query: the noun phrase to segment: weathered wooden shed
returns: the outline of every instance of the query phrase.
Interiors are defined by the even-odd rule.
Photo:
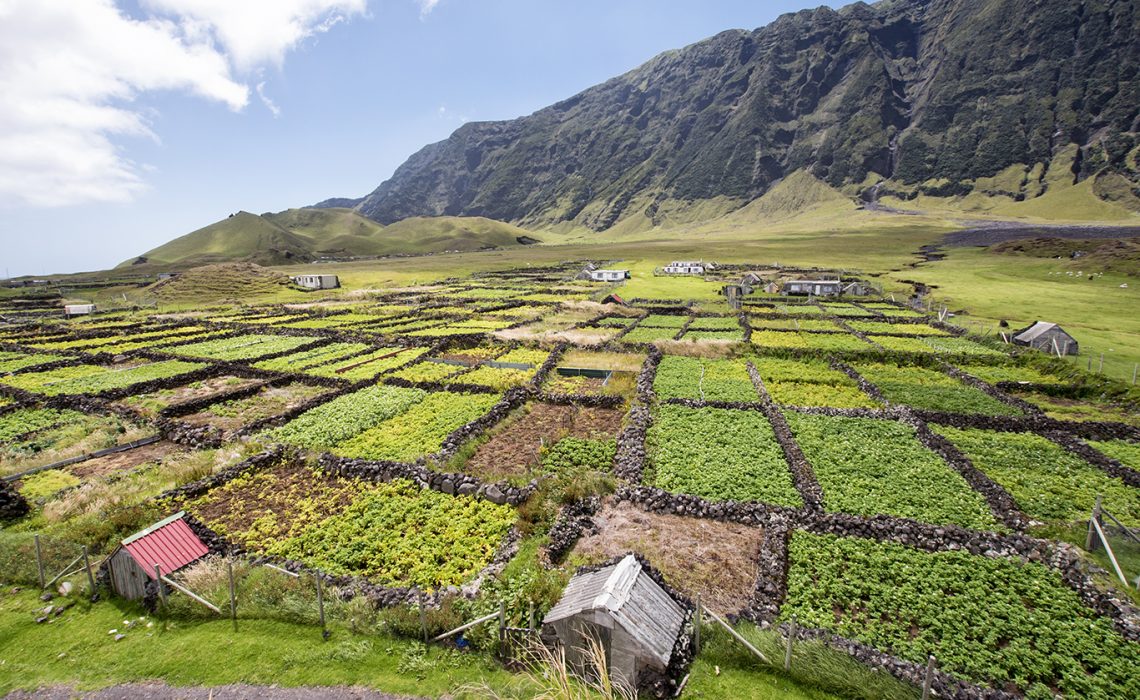
[[[1019,345],[1033,347],[1047,353],[1061,355],[1079,355],[1079,345],[1076,339],[1063,330],[1059,325],[1050,322],[1038,321],[1033,324],[1013,333],[1013,343]]]
[[[789,280],[783,285],[784,294],[797,295],[834,296],[839,295],[842,291],[842,285],[841,281],[837,279],[831,280],[812,280],[805,279],[801,280]]]
[[[635,690],[638,676],[643,669],[666,670],[686,619],[686,610],[644,571],[639,561],[631,554],[616,563],[595,571],[576,575],[568,584],[561,599],[544,618],[543,625],[552,627],[565,651],[568,664],[581,675],[587,675],[592,667],[586,650],[587,638],[592,637],[602,644],[613,683]]]
[[[162,576],[167,576],[200,559],[209,553],[209,549],[191,529],[184,519],[184,512],[180,512],[123,540],[108,559],[111,587],[119,596],[132,600],[144,597],[148,581],[156,579],[155,567],[159,565]]]

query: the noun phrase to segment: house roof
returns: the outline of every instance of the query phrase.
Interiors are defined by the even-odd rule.
[[[170,574],[210,553],[208,549],[191,529],[183,518],[184,513],[180,512],[122,540],[122,545],[142,568],[151,579],[155,578],[155,564],[160,565],[163,575]]]
[[[790,280],[785,283],[788,284],[820,284],[837,285],[841,284],[841,280],[818,280],[802,279],[800,280]]]
[[[684,622],[685,611],[676,601],[644,572],[636,557],[628,555],[619,562],[595,571],[577,575],[568,584],[561,599],[544,618],[545,625],[590,611],[607,614],[640,644],[642,648],[663,665],[668,665],[677,638]]]
[[[1056,328],[1062,332],[1065,332],[1057,326],[1057,324],[1049,322],[1037,321],[1032,325],[1018,332],[1013,339],[1025,342],[1030,342],[1050,330]]]

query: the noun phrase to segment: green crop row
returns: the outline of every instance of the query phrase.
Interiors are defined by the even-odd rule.
[[[334,362],[341,358],[366,351],[370,346],[360,343],[332,343],[330,344],[256,363],[252,366],[259,368],[273,371],[296,372],[311,366]]]
[[[428,394],[420,401],[397,415],[382,422],[352,438],[337,445],[333,451],[342,456],[375,460],[410,461],[439,450],[444,439],[455,430],[485,414],[499,399],[499,395],[477,394],[470,395],[441,392]]]
[[[663,358],[658,367],[654,389],[660,399],[683,398],[715,401],[759,402],[759,396],[751,380],[744,360],[714,360],[671,355]]]
[[[1140,645],[1126,640],[1117,633],[1111,621],[1094,613],[1061,579],[1060,574],[1037,563],[981,557],[958,551],[930,553],[872,540],[794,532],[789,545],[788,592],[779,617],[786,621],[794,615],[801,625],[830,630],[922,665],[930,654],[936,657],[939,668],[956,676],[1002,690],[1015,690],[1028,698],[1047,700],[1057,691],[1066,697],[1099,700],[1140,697]]]
[[[1140,444],[1122,439],[1117,440],[1097,441],[1089,441],[1090,445],[1105,455],[1133,469],[1140,470]]]
[[[337,398],[308,411],[287,424],[269,433],[271,439],[310,448],[327,449],[352,438],[381,422],[398,414],[422,400],[427,394],[423,390],[383,385],[376,385]]]
[[[16,410],[0,416],[0,443],[10,443],[27,434],[50,427],[65,421],[81,417],[79,413],[72,411],[47,408],[35,408]]]
[[[125,367],[94,365],[78,365],[40,372],[22,374],[3,378],[3,383],[21,389],[51,396],[81,394],[96,394],[111,390],[124,388],[147,381],[172,377],[191,372],[204,367],[204,364],[172,360],[163,361]]]
[[[380,374],[407,364],[427,352],[427,348],[412,348],[402,349],[393,347],[377,349],[373,352],[328,363],[310,367],[304,372],[312,375],[343,379],[349,381],[359,381],[373,378]]]
[[[794,486],[783,452],[766,417],[757,411],[704,408],[697,409],[667,404],[658,407],[647,435],[649,472],[646,476],[649,484],[677,493],[686,493],[713,500],[761,501],[796,508],[803,503]]]
[[[899,367],[894,365],[875,363],[855,365],[856,370],[879,389],[887,400],[896,404],[902,404],[925,410],[986,415],[1020,415],[1022,410],[996,399],[977,388],[968,385],[944,373],[920,367]]]
[[[1089,518],[1098,494],[1103,495],[1105,507],[1128,526],[1140,525],[1140,491],[1105,473],[1046,438],[1030,433],[1011,433],[933,425],[932,429],[949,439],[980,469],[1009,492],[1023,512],[1035,519],[1045,521],[1075,522]]]
[[[971,528],[993,530],[997,524],[984,499],[970,488],[966,481],[937,455],[919,443],[912,427],[895,421],[788,413],[787,419],[804,454],[811,464],[823,491],[827,510],[865,516],[881,514],[910,518],[935,524],[956,524]]]
[[[167,352],[181,356],[231,361],[255,359],[267,355],[287,351],[318,340],[317,337],[264,335],[251,334],[196,343],[170,348]]]
[[[866,333],[890,333],[917,336],[945,336],[949,335],[946,331],[924,324],[914,324],[910,323],[892,324],[887,322],[875,321],[851,320],[846,323],[854,329]]]
[[[0,351],[0,374],[13,372],[24,368],[56,361],[64,359],[68,359],[63,356],[57,355],[37,353],[30,353],[6,352]]]

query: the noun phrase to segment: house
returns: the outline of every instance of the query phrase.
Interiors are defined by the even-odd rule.
[[[292,281],[298,285],[310,289],[332,289],[340,287],[339,279],[337,275],[325,274],[307,274],[292,277]]]
[[[180,512],[123,540],[108,558],[107,563],[112,589],[119,595],[130,600],[140,599],[145,596],[147,582],[156,579],[156,564],[164,578],[209,554],[208,548],[191,529],[184,519],[184,513]]]
[[[630,690],[635,690],[638,675],[644,668],[664,672],[669,665],[673,650],[687,619],[688,611],[649,576],[635,556],[630,554],[618,562],[592,572],[581,573],[572,578],[559,601],[543,619],[543,628],[552,628],[565,652],[568,665],[580,675],[587,675],[592,667],[584,650],[589,636],[598,641],[605,650],[612,681]]]
[[[592,273],[597,270],[597,266],[592,263],[587,263],[579,273],[575,277],[576,280],[585,280],[592,279]]]
[[[665,274],[689,274],[704,275],[705,267],[703,261],[673,261],[662,269]]]
[[[92,314],[96,309],[96,304],[69,304],[64,306],[64,313],[66,317]]]
[[[774,281],[770,281],[763,286],[763,289],[766,294],[778,294],[780,291],[780,285]]]
[[[627,306],[627,304],[623,298],[616,294],[610,294],[604,298],[601,303],[606,304],[615,304],[623,306]]]
[[[833,296],[838,295],[842,292],[842,284],[840,280],[836,279],[834,280],[792,280],[785,282],[783,289],[785,294],[796,295]]]
[[[619,269],[596,269],[589,272],[589,278],[594,281],[602,281],[611,282],[624,280],[630,278],[630,274],[629,270]]]
[[[1047,353],[1059,355],[1079,355],[1079,344],[1075,339],[1055,323],[1038,321],[1030,326],[1015,332],[1012,337],[1014,344],[1032,347]]]

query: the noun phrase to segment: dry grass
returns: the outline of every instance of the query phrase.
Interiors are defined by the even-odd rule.
[[[620,329],[591,329],[583,328],[559,332],[547,335],[548,338],[556,340],[568,342],[573,344],[588,345],[601,344],[611,340],[616,336]]]
[[[761,550],[762,530],[737,524],[678,516],[646,513],[628,502],[615,503],[607,502],[595,518],[596,531],[580,539],[571,555],[588,563],[596,563],[634,551],[647,558],[662,574],[669,583],[687,596],[694,597],[699,593],[703,604],[722,614],[737,613],[750,602],[759,572],[757,562]]]
[[[721,359],[733,357],[736,353],[736,348],[741,341],[730,341],[708,340],[697,341],[687,340],[664,340],[653,343],[665,354],[714,359]]]
[[[588,636],[583,650],[586,664],[582,678],[572,670],[563,647],[551,649],[539,644],[530,652],[525,662],[525,670],[511,687],[504,690],[494,688],[485,682],[480,684],[461,687],[458,691],[460,697],[474,697],[501,700],[520,698],[529,698],[535,700],[636,700],[637,692],[611,679],[605,649],[599,641]]]

